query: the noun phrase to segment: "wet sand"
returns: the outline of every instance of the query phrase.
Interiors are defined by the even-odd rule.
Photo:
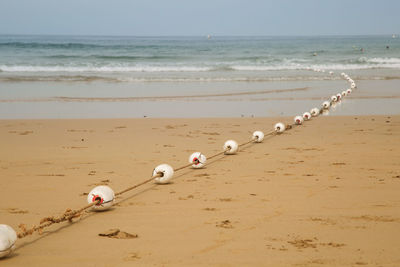
[[[58,119],[127,118],[181,118],[266,117],[291,116],[304,112],[305,107],[320,106],[323,101],[340,92],[347,89],[349,85],[341,78],[329,75],[326,79],[298,81],[220,82],[153,82],[117,83],[95,82],[86,83],[78,82],[8,82],[0,83],[0,119]],[[356,80],[360,90],[355,91],[343,100],[331,114],[337,116],[399,114],[400,98],[400,79],[374,80]]]
[[[400,116],[323,116],[308,122],[281,135],[268,138],[261,144],[252,144],[245,147],[236,155],[220,157],[209,161],[205,169],[187,169],[177,172],[172,184],[166,185],[149,184],[118,197],[114,209],[104,212],[89,212],[73,223],[65,223],[48,228],[42,235],[35,234],[17,241],[17,249],[13,256],[0,261],[0,266],[108,266],[155,265],[178,266],[199,265],[234,266],[243,265],[268,266],[400,266],[400,231]],[[96,185],[105,184],[118,191],[148,178],[156,164],[167,163],[175,167],[186,164],[190,154],[196,150],[208,155],[221,151],[223,143],[228,139],[246,142],[254,130],[269,131],[277,121],[291,122],[292,118],[156,119],[140,119],[42,120],[0,120],[0,178],[0,221],[17,229],[20,222],[30,226],[38,223],[42,217],[61,214],[67,208],[78,208],[86,204],[86,194]]]

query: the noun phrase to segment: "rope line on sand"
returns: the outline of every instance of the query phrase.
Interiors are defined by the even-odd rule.
[[[73,219],[81,217],[83,212],[91,208],[98,210],[105,210],[111,207],[116,197],[144,185],[154,180],[158,184],[162,184],[169,183],[174,173],[190,167],[196,168],[200,168],[205,164],[207,157],[200,152],[194,152],[189,159],[189,163],[173,169],[169,164],[161,164],[154,169],[151,177],[141,182],[115,193],[112,189],[107,186],[96,186],[88,195],[88,204],[76,210],[66,209],[66,211],[58,216],[50,216],[42,218],[38,226],[34,225],[28,229],[25,224],[19,224],[20,232],[17,234],[9,225],[0,224],[0,241],[8,241],[6,242],[0,242],[0,259],[10,254],[12,251],[17,238],[23,238],[36,232],[42,234],[44,228],[50,227],[51,225],[68,221],[72,223]],[[224,145],[224,150],[209,156],[208,160],[215,158],[222,155],[226,155],[235,154],[239,148],[252,143],[261,143],[265,136],[275,136],[294,127],[302,124],[304,120],[308,120],[321,114],[328,110],[335,102],[339,102],[342,98],[351,93],[356,87],[355,83],[345,72],[340,75],[350,83],[351,88],[332,96],[329,101],[323,101],[321,109],[317,108],[313,108],[310,112],[306,112],[301,116],[295,116],[293,124],[284,124],[280,122],[274,125],[274,130],[266,133],[259,131],[254,132],[251,139],[240,144],[233,140],[226,141]],[[318,72],[325,72],[324,70],[308,68],[307,70]],[[332,70],[328,74],[333,75]]]

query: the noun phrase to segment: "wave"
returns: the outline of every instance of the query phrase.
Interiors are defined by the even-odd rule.
[[[212,67],[190,66],[125,66],[117,65],[95,66],[36,66],[22,65],[12,66],[0,65],[0,70],[4,72],[75,72],[104,72],[108,73],[117,72],[196,72],[211,71],[214,69]]]
[[[310,81],[333,80],[341,80],[341,77],[323,76],[289,76],[267,77],[244,77],[246,76],[238,77],[190,77],[186,78],[178,77],[148,77],[144,78],[122,77],[113,77],[90,75],[87,76],[83,75],[70,75],[30,76],[24,76],[18,75],[16,76],[0,76],[0,82],[94,82],[96,81],[113,83],[114,82],[148,83],[155,82],[196,82],[263,82],[286,81]]]
[[[78,49],[87,48],[103,48],[107,46],[103,45],[90,44],[80,43],[76,43],[72,42],[64,43],[54,43],[34,42],[2,42],[1,44],[0,42],[0,47],[24,48],[54,48],[69,49],[74,48]]]
[[[400,69],[400,58],[369,58],[371,59],[359,58],[358,62],[346,63],[308,64],[304,63],[297,63],[286,60],[282,63],[264,64],[246,64],[225,62],[196,64],[197,63],[167,64],[146,64],[112,63],[99,64],[87,63],[83,63],[67,65],[0,65],[0,72],[12,72],[16,73],[31,72],[39,73],[44,72],[91,73],[124,73],[147,72],[207,72],[218,71],[222,72],[237,71],[242,71],[246,72],[253,71],[274,71],[297,70],[306,70],[310,68],[316,68],[328,71],[331,70],[352,70],[375,69]],[[152,59],[152,57],[135,57],[133,56],[129,59]],[[121,59],[125,57],[118,58],[119,56],[114,57],[104,56],[104,59]],[[153,58],[156,60],[162,58]]]
[[[384,64],[396,64],[396,65],[400,64],[400,58],[381,58],[377,57],[375,58],[367,59],[367,62],[371,63]]]
[[[142,56],[122,55],[102,55],[96,54],[84,56],[82,55],[70,55],[56,54],[58,55],[53,55],[45,56],[45,58],[56,59],[92,59],[113,60],[129,61],[138,60],[151,60],[149,61],[156,60],[176,60],[176,56],[171,56],[151,55],[147,56],[143,55]],[[179,58],[182,59],[182,57]]]

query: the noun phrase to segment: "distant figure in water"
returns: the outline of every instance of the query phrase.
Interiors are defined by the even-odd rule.
[[[363,54],[364,51],[364,48],[360,48],[360,50]]]
[[[313,54],[313,56],[317,56],[318,55],[315,51]]]
[[[391,48],[387,45],[386,48],[387,49]]]

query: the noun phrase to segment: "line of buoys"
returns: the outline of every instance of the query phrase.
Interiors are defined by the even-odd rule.
[[[207,157],[200,152],[195,152],[189,156],[189,164],[183,166],[175,169],[171,166],[167,164],[162,164],[153,169],[152,177],[138,184],[132,186],[116,193],[108,186],[98,186],[92,189],[88,195],[87,199],[88,205],[76,210],[68,210],[58,217],[53,216],[42,219],[39,226],[34,226],[30,229],[26,229],[23,225],[20,225],[22,232],[17,234],[12,227],[0,223],[0,258],[8,256],[15,247],[17,238],[22,238],[35,232],[41,232],[44,228],[56,223],[67,221],[72,221],[72,219],[81,216],[82,212],[90,208],[96,211],[105,210],[109,209],[114,203],[115,197],[152,181],[158,184],[166,184],[170,182],[175,172],[188,167],[197,168],[201,168],[206,164]],[[294,117],[294,124],[286,125],[280,121],[274,125],[274,130],[266,134],[261,131],[255,131],[252,135],[251,140],[239,145],[235,140],[229,140],[224,143],[223,147],[223,151],[208,157],[210,159],[220,155],[232,155],[238,152],[239,147],[251,143],[261,143],[266,135],[276,134],[280,134],[296,125],[302,125],[305,120],[309,120],[313,117],[315,117],[324,112],[328,112],[329,108],[335,103],[351,93],[353,89],[357,88],[355,82],[346,73],[340,73],[350,84],[350,88],[337,94],[332,96],[329,101],[322,102],[322,110],[316,107],[311,109],[310,112],[304,112],[302,116],[299,115]],[[324,70],[307,68],[317,72],[325,72]],[[331,70],[328,74],[334,74]]]

